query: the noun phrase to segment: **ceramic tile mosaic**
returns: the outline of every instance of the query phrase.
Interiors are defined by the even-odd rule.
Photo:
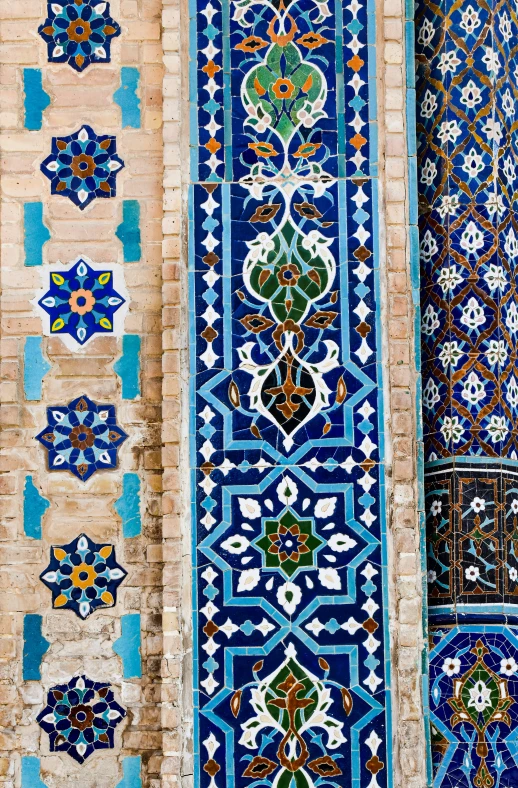
[[[99,470],[117,468],[118,447],[129,437],[117,424],[115,406],[108,404],[97,404],[84,395],[65,405],[56,405],[47,408],[47,426],[35,437],[48,452],[48,471],[59,471],[68,470],[84,482]]]
[[[117,589],[128,573],[117,563],[113,544],[96,544],[85,535],[81,534],[69,544],[52,546],[50,550],[50,563],[40,576],[41,581],[52,591],[52,604],[55,609],[72,609],[82,620],[99,608],[113,607],[116,603]]]
[[[515,656],[515,636],[509,625],[518,622],[518,571],[516,547],[518,535],[518,369],[517,365],[518,299],[515,270],[518,253],[518,228],[515,211],[518,155],[515,118],[518,91],[517,52],[518,20],[515,6],[505,0],[493,3],[419,2],[416,11],[418,177],[419,184],[423,387],[429,604],[432,638],[430,688],[435,787],[510,786],[518,784],[516,749],[503,743],[516,738],[515,711],[517,689],[509,660]]]
[[[72,678],[68,683],[52,687],[47,694],[47,704],[37,716],[37,721],[42,729],[48,734],[51,752],[66,752],[76,761],[81,764],[97,750],[114,748],[114,736],[116,728],[126,715],[126,711],[116,701],[110,684],[91,680],[86,675]]]
[[[85,209],[95,198],[110,198],[116,195],[116,178],[119,171],[124,167],[124,163],[117,154],[116,136],[97,135],[90,126],[84,125],[80,130],[68,136],[62,137],[53,137],[51,152],[41,165],[41,171],[51,182],[51,193],[68,197],[79,209]]]
[[[79,258],[76,262],[68,266],[59,266],[43,270],[44,288],[33,301],[43,319],[45,336],[59,336],[73,351],[85,346],[94,336],[101,334],[121,334],[128,309],[128,297],[124,283],[123,273],[120,266],[97,265],[87,259]]]
[[[191,436],[195,644],[195,784],[201,788],[254,785],[311,787],[326,784],[378,788],[391,785],[390,702],[388,691],[387,593],[383,462],[377,245],[377,182],[376,101],[374,77],[374,5],[357,0],[342,5],[313,0],[298,3],[198,0],[191,13],[193,135],[190,209],[191,381]]]
[[[38,32],[47,44],[49,63],[67,63],[79,73],[93,63],[110,62],[111,39],[121,34],[120,25],[110,17],[110,3],[97,0],[51,0],[46,7],[48,16],[39,28]]]

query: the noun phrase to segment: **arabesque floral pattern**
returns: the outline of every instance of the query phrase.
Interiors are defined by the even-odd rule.
[[[234,0],[228,9],[218,0],[197,0],[193,24],[191,84],[198,88],[193,110],[190,220],[191,334],[191,456],[194,535],[193,562],[197,640],[194,681],[197,733],[194,781],[199,788],[271,786],[386,788],[392,775],[391,744],[386,740],[390,701],[387,682],[386,573],[380,400],[377,269],[377,168],[374,61],[368,42],[374,40],[374,2],[332,4],[324,0],[280,3],[275,0]]]

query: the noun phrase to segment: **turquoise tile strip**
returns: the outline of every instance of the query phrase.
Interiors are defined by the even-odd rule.
[[[25,255],[24,266],[37,266],[42,265],[42,252],[44,243],[49,240],[51,236],[49,231],[43,222],[43,206],[42,202],[28,202],[24,204],[24,241]]]
[[[122,520],[123,532],[124,538],[132,538],[140,535],[141,531],[140,496],[140,480],[138,474],[129,472],[124,474],[123,479],[123,489],[122,496],[118,499],[114,505],[115,510]]]
[[[51,368],[51,365],[45,358],[42,351],[42,337],[38,336],[30,336],[25,338],[24,353],[24,393],[26,401],[38,401],[42,399],[42,384],[43,378]]]
[[[50,105],[51,101],[50,97],[42,87],[42,74],[41,69],[35,68],[24,68],[23,72],[24,80],[24,124],[26,129],[31,130],[40,130],[42,126],[42,119],[44,110]]]
[[[141,619],[140,614],[128,614],[121,617],[121,636],[114,642],[113,649],[117,655],[121,657],[123,664],[123,679],[141,678],[142,674],[141,661]]]
[[[33,756],[22,756],[21,761],[21,788],[47,788],[46,783],[43,782],[40,777],[40,758]]]
[[[116,788],[141,788],[142,784],[141,777],[141,760],[140,756],[128,756],[123,759],[123,772],[124,776],[122,780],[118,783]]]
[[[27,475],[25,479],[23,516],[24,532],[27,537],[34,539],[42,539],[42,529],[41,524],[42,518],[45,512],[50,505],[49,501],[40,494],[34,483],[31,475]]]
[[[120,106],[122,113],[122,127],[140,128],[141,122],[140,100],[137,94],[140,78],[139,69],[134,67],[121,67],[121,85],[114,93],[113,97],[115,102]]]
[[[122,339],[122,356],[114,363],[114,370],[121,379],[122,383],[122,398],[128,400],[134,399],[140,395],[140,362],[141,340],[140,336],[136,335],[124,335]]]
[[[140,208],[140,205],[138,200],[124,200],[122,204],[122,222],[117,226],[116,235],[123,245],[124,263],[139,262],[141,258]]]
[[[24,681],[37,681],[41,680],[41,661],[44,654],[48,651],[50,644],[42,635],[42,616],[38,614],[25,614],[24,619],[23,636],[24,636],[23,659],[23,670],[22,672]]]

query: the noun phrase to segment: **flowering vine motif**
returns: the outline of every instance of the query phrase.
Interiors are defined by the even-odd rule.
[[[51,193],[66,196],[82,210],[96,198],[110,198],[116,195],[116,175],[124,167],[124,163],[117,154],[116,137],[109,135],[96,135],[91,127],[84,125],[80,130],[66,137],[52,137],[52,153],[41,163],[41,171],[51,182]]]
[[[63,406],[52,406],[47,409],[48,425],[35,438],[48,450],[48,463],[50,471],[68,470],[84,482],[98,470],[117,468],[117,449],[129,436],[117,425],[114,405],[98,405],[84,395]]]
[[[47,704],[37,717],[38,724],[49,736],[51,752],[66,752],[81,765],[96,750],[113,749],[115,728],[126,715],[126,710],[116,702],[113,691],[108,683],[95,682],[83,675],[72,679],[68,683],[54,686],[48,691]]]
[[[122,273],[118,266],[96,266],[89,259],[80,258],[69,267],[56,267],[44,272],[46,282],[43,292],[33,301],[37,306],[44,317],[45,333],[50,336],[57,335],[61,336],[64,342],[74,350],[84,346],[97,334],[116,334],[122,332],[128,301]]]
[[[67,545],[50,547],[50,563],[40,576],[41,581],[52,591],[52,601],[54,609],[72,609],[80,618],[84,619],[99,608],[113,607],[116,603],[117,589],[128,573],[117,563],[113,544],[97,544],[90,540],[86,535],[82,534]]]
[[[92,63],[110,63],[110,52],[111,40],[121,34],[120,26],[110,17],[110,4],[102,0],[51,0],[47,5],[47,19],[37,30],[47,45],[49,62],[61,63],[66,62],[79,73],[84,70]]]

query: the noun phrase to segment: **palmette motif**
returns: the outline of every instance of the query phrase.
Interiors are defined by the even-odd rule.
[[[386,726],[389,703],[385,679],[383,454],[379,442],[376,248],[376,154],[371,149],[369,127],[375,115],[374,83],[368,80],[368,34],[373,35],[373,15],[357,0],[341,7],[311,0],[288,3],[242,0],[224,8],[215,0],[199,0],[194,17],[197,23],[192,79],[198,90],[198,128],[194,130],[190,225],[192,323],[191,399],[195,601],[197,636],[194,683],[197,726],[195,781],[200,788],[243,787],[258,783],[277,788],[356,785],[360,788],[386,788],[392,772]]]

